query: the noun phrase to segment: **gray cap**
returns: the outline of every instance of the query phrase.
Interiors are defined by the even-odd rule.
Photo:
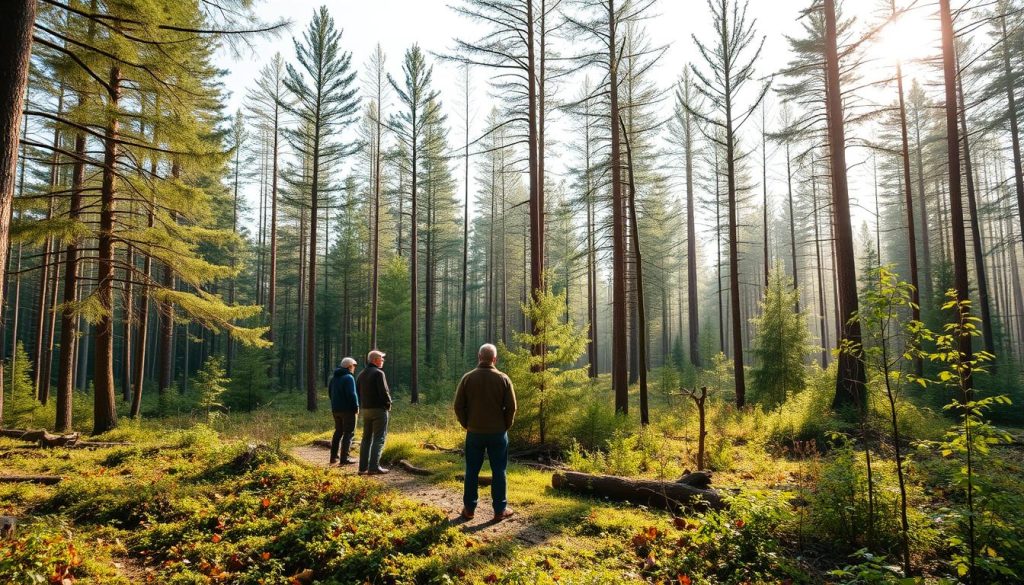
[[[340,367],[345,368],[356,365],[357,361],[353,358],[349,357],[346,357],[341,360]]]

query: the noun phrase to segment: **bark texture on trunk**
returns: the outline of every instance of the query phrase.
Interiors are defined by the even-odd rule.
[[[108,84],[110,117],[105,134],[104,164],[101,193],[101,204],[98,239],[97,280],[96,294],[104,312],[95,326],[94,415],[93,434],[100,434],[115,427],[117,423],[113,364],[114,344],[114,267],[114,219],[116,208],[116,192],[115,167],[118,155],[119,121],[116,111],[119,105],[121,76],[120,68],[116,65],[111,68]]]
[[[858,309],[858,293],[848,190],[844,122],[839,75],[835,5],[834,0],[824,0],[826,28],[826,102],[832,183],[834,230],[839,327],[841,337],[838,341],[840,347],[844,342],[860,345],[861,337],[859,322],[850,318]],[[854,406],[859,409],[866,409],[865,390],[865,373],[863,361],[850,352],[841,352],[838,359],[837,385],[833,405],[839,407]]]
[[[20,130],[28,77],[36,4],[36,0],[8,0],[0,4],[0,20],[3,24],[3,32],[0,36],[0,282],[5,282],[10,231],[10,221],[15,185]],[[4,305],[3,292],[0,288],[0,308]],[[0,396],[3,392],[3,382],[0,376]]]

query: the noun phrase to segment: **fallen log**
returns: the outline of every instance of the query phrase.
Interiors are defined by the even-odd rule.
[[[42,475],[0,475],[0,483],[36,483],[46,485],[53,485],[62,481],[62,476]]]
[[[415,466],[406,460],[402,459],[395,462],[395,466],[400,468],[411,474],[421,476],[428,476],[433,474],[430,470],[418,467]]]
[[[324,439],[317,439],[313,440],[311,444],[316,447],[331,449],[331,441]]]
[[[676,483],[685,484],[700,489],[705,490],[709,489],[712,479],[711,473],[702,471],[692,472],[686,471],[683,476],[676,480]]]
[[[685,507],[697,509],[721,509],[727,507],[721,495],[717,491],[701,489],[682,483],[627,478],[604,475],[594,475],[567,471],[552,474],[552,487],[595,497],[606,498],[670,510]]]
[[[45,447],[53,447],[73,445],[78,442],[80,435],[78,432],[62,435],[51,434],[44,429],[34,430],[12,429],[2,429],[0,432],[0,437],[6,437],[24,441],[36,443]]]

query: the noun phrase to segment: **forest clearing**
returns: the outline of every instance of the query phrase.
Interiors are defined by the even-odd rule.
[[[702,0],[477,0],[328,3],[306,0],[3,0],[0,17],[0,584],[677,584],[997,584],[1024,582],[1024,168],[1019,127],[1024,113],[1024,4],[1019,0]]]

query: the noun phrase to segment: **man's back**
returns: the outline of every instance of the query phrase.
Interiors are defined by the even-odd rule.
[[[477,368],[465,374],[459,384],[455,398],[455,411],[461,425],[469,431],[475,433],[502,433],[512,427],[517,406],[513,386],[508,376],[490,364],[480,364]]]
[[[365,367],[356,380],[360,404],[362,408],[377,408],[390,409],[392,400],[383,370],[371,364]]]

